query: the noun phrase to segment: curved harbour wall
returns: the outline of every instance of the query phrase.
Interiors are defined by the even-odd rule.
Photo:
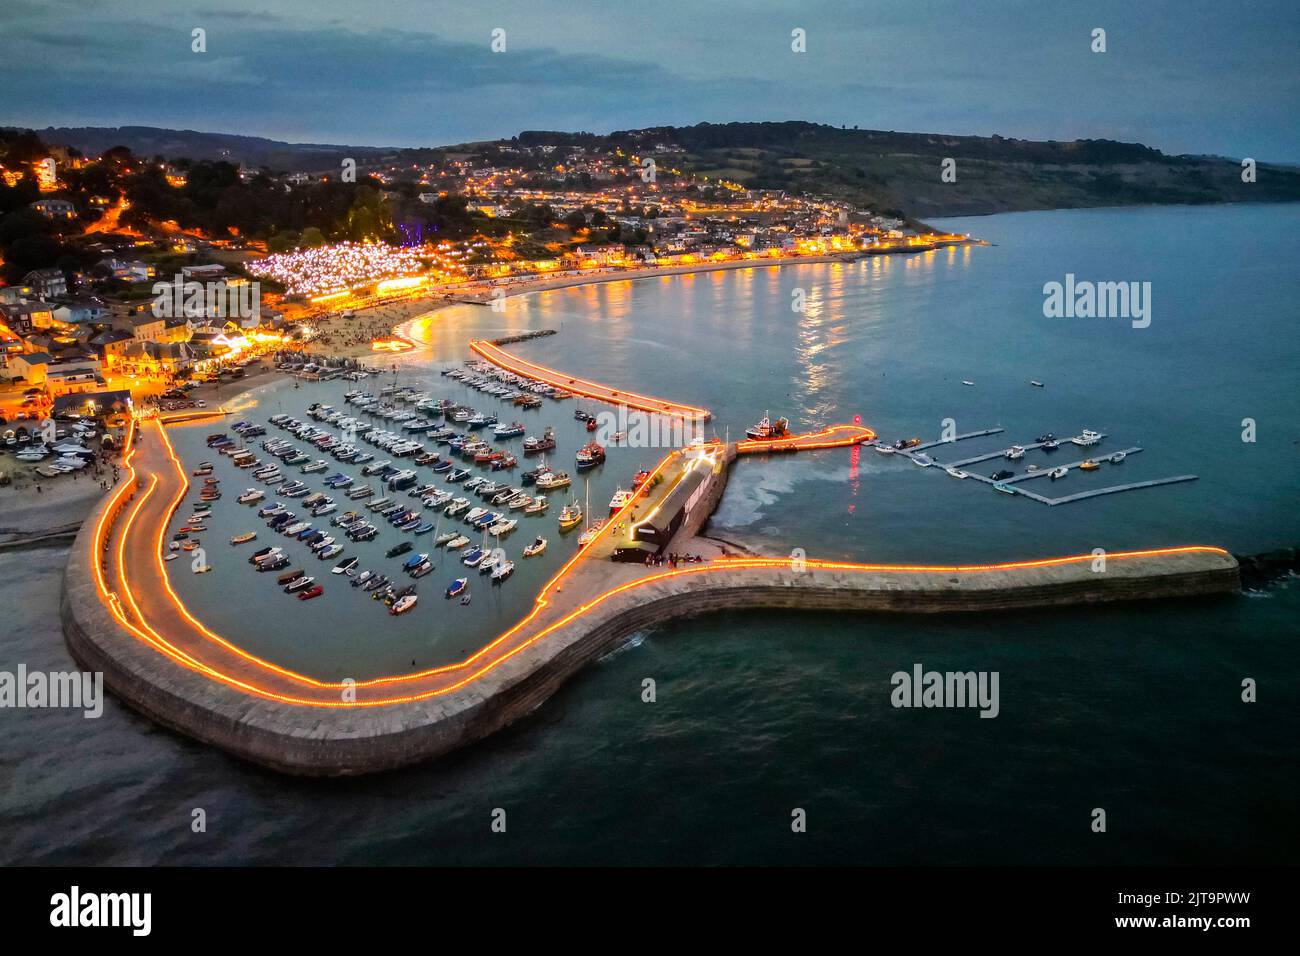
[[[492,734],[535,709],[583,666],[611,650],[632,633],[675,618],[737,608],[930,613],[1007,610],[1129,600],[1228,594],[1239,588],[1238,563],[1228,554],[1210,550],[1113,561],[1105,572],[1093,573],[1088,562],[972,573],[941,574],[898,571],[795,571],[790,568],[699,568],[699,573],[669,574],[609,597],[460,689],[419,701],[368,708],[316,707],[281,703],[227,687],[175,663],[118,624],[97,595],[90,554],[95,520],[87,522],[70,554],[60,611],[69,648],[83,668],[103,672],[106,685],[132,707],[160,724],[282,773],[317,776],[353,775],[390,769],[432,758]]]

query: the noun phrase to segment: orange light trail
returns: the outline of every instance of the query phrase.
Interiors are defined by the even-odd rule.
[[[814,450],[854,445],[873,440],[878,436],[872,429],[857,424],[842,424],[830,426],[817,432],[804,433],[774,440],[745,440],[736,442],[737,454],[756,453],[775,453]]]
[[[487,341],[471,339],[470,348],[491,363],[507,370],[583,396],[618,405],[624,405],[641,411],[694,421],[707,421],[712,417],[709,410],[617,389],[595,382],[575,377],[517,357]]]

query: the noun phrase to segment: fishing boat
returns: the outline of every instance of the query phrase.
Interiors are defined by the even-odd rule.
[[[493,429],[493,433],[496,438],[503,439],[516,437],[525,435],[526,429],[523,423],[515,422],[509,425],[498,425]]]
[[[404,596],[396,600],[388,612],[394,616],[402,614],[414,607],[417,602],[417,595],[413,593]]]
[[[633,477],[631,483],[631,487],[634,491],[640,488],[650,477],[650,472],[643,469],[637,472]]]
[[[789,436],[789,421],[784,418],[779,418],[773,422],[766,411],[764,417],[755,425],[746,430],[746,435],[749,440],[764,441],[780,439]]]
[[[546,511],[549,505],[549,500],[542,495],[532,499],[531,503],[526,506],[524,510],[526,515],[533,515],[540,514]]]
[[[558,519],[559,527],[562,532],[568,531],[582,523],[583,517],[582,509],[574,501],[562,509]]]
[[[324,593],[323,586],[318,584],[298,593],[298,599],[301,601],[309,600],[318,597]]]
[[[545,551],[548,542],[544,537],[538,536],[533,543],[525,547],[522,553],[524,557],[529,557],[541,554]]]
[[[1089,429],[1084,429],[1080,434],[1071,439],[1071,442],[1077,446],[1084,447],[1090,446],[1099,442],[1102,437],[1100,433]]]
[[[548,490],[565,487],[571,484],[571,479],[567,473],[563,472],[549,472],[536,478],[536,485],[539,489]]]
[[[553,428],[547,427],[542,437],[538,438],[530,436],[525,438],[523,445],[524,454],[535,454],[556,448],[556,444]]]
[[[636,494],[633,491],[620,488],[617,489],[610,502],[610,516],[615,514],[632,501]]]
[[[576,465],[579,471],[596,467],[604,462],[606,455],[605,448],[598,443],[593,441],[585,445],[575,453]]]
[[[239,545],[255,539],[258,534],[254,531],[249,531],[233,536],[230,540],[231,545]]]
[[[468,578],[458,578],[451,583],[446,590],[446,596],[448,599],[456,597],[460,595],[466,591],[468,587]]]

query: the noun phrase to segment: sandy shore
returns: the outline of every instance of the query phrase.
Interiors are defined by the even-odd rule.
[[[9,455],[0,460],[0,469],[11,475],[12,484],[0,488],[0,547],[12,546],[44,536],[74,533],[88,514],[108,491],[100,485],[106,481],[110,490],[115,484],[113,468],[116,458],[100,466],[100,473],[96,475],[93,467],[52,479],[43,478],[35,472],[35,466],[18,463]]]
[[[307,346],[307,351],[324,353],[332,357],[362,359],[375,356],[370,343],[375,339],[391,335],[396,327],[418,316],[447,307],[452,303],[448,296],[436,295],[356,311],[356,318],[346,319],[336,313],[310,323],[318,330],[318,335]]]

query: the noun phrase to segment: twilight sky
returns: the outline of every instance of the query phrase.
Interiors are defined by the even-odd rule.
[[[0,125],[147,125],[257,135],[288,141],[372,145],[436,145],[512,135],[522,129],[608,130],[711,121],[799,119],[868,128],[1059,139],[1098,137],[1140,142],[1172,152],[1201,152],[1300,162],[1300,0],[1091,0],[726,0],[508,0],[0,0]],[[1092,28],[1106,28],[1108,52],[1090,52]],[[191,30],[207,30],[207,53],[191,53]],[[791,29],[807,32],[807,53],[791,53]],[[490,51],[492,29],[506,30],[506,53]]]

